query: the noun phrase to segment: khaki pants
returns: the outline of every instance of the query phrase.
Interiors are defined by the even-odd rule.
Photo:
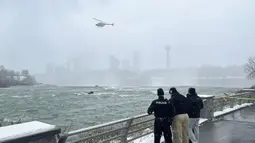
[[[187,114],[181,114],[174,116],[172,124],[173,136],[173,143],[188,143],[189,140],[188,133],[189,118]]]

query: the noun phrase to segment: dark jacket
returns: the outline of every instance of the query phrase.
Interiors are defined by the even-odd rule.
[[[172,94],[172,95],[169,101],[172,103],[175,109],[175,114],[177,115],[182,114],[186,114],[188,111],[189,103],[187,98],[183,95],[177,92],[177,93]]]
[[[159,98],[153,101],[152,102],[147,111],[147,112],[149,115],[153,113],[154,111],[154,116],[157,117],[168,117],[172,118],[174,116],[175,112],[173,105],[166,99],[163,98],[165,97],[159,97]]]
[[[192,94],[188,93],[190,94],[187,94],[187,99],[188,99],[190,103],[190,107],[188,113],[189,117],[192,118],[200,118],[200,112],[202,108],[203,110],[203,102],[202,98],[199,97],[196,93]]]

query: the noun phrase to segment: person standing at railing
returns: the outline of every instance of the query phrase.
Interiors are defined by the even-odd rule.
[[[155,119],[154,124],[154,143],[160,143],[161,135],[162,137],[162,132],[164,133],[165,143],[172,143],[172,135],[170,127],[171,123],[170,124],[170,119],[173,118],[174,114],[175,114],[175,110],[173,106],[168,100],[164,98],[164,92],[162,88],[158,88],[157,91],[158,99],[154,100],[149,107],[147,113],[150,115],[154,112]]]
[[[175,109],[176,113],[173,119],[172,125],[173,137],[173,143],[188,143],[189,138],[188,135],[188,128],[189,120],[188,113],[187,115],[189,104],[190,106],[188,99],[183,95],[178,92],[176,88],[172,87],[173,88],[170,88],[169,92],[171,96],[170,100],[169,100],[173,105]]]
[[[188,92],[187,97],[191,104],[188,112],[189,118],[189,135],[190,143],[198,143],[199,141],[199,126],[200,112],[202,108],[203,110],[203,102],[202,98],[199,97],[196,92],[195,88],[189,88]]]

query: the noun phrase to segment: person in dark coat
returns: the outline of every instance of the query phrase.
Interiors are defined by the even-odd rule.
[[[187,113],[188,111],[189,106],[190,106],[187,98],[183,95],[178,92],[176,88],[172,87],[173,88],[170,88],[169,92],[171,95],[170,101],[173,105],[176,111],[174,116],[172,125],[173,137],[173,142],[176,143],[188,143],[189,139],[188,134],[188,126],[189,118]]]
[[[164,134],[165,142],[168,143],[172,143],[172,136],[171,129],[170,130],[171,123],[170,122],[173,117],[175,113],[174,107],[173,106],[168,100],[164,98],[164,93],[163,89],[159,88],[157,91],[158,99],[157,99],[153,101],[152,102],[147,111],[148,114],[150,115],[154,112],[155,119],[154,124],[154,143],[160,143],[161,135],[162,137],[162,131]]]
[[[203,102],[202,98],[199,97],[196,92],[195,88],[189,88],[187,96],[187,98],[191,104],[190,103],[190,107],[188,111],[189,119],[189,135],[190,143],[198,143],[199,141],[199,128],[200,112],[202,108],[203,110]]]

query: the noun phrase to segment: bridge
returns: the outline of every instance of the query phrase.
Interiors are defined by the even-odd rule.
[[[239,93],[227,96],[217,96],[199,95],[203,98],[204,104],[204,108],[201,113],[200,128],[200,142],[215,143],[239,143],[243,141],[247,143],[255,142],[255,138],[254,134],[255,130],[255,99],[255,91],[247,91],[245,92]],[[59,133],[59,129],[55,126],[45,125],[40,122],[40,126],[46,129],[38,131],[35,135],[31,129],[28,136],[29,128],[25,135],[19,135],[19,138],[12,139],[11,135],[9,135],[8,140],[1,140],[1,134],[0,139],[3,143],[16,143],[12,141],[18,141],[20,137],[25,141],[29,142],[33,141],[43,143],[130,143],[128,142],[137,143],[153,143],[153,125],[154,117],[151,115],[144,114],[136,116],[95,126],[62,133]],[[5,131],[0,128],[0,133]],[[11,125],[15,127],[19,125]],[[22,124],[28,124],[27,122]],[[47,134],[46,132],[51,132]]]

